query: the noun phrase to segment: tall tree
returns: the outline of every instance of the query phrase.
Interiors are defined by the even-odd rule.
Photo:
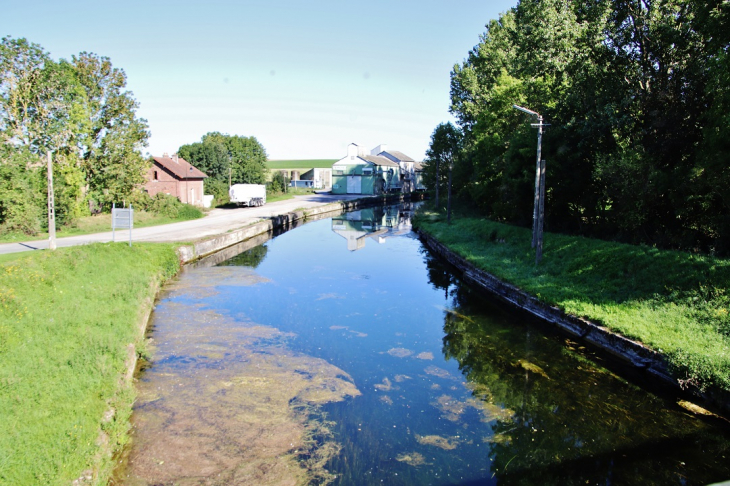
[[[13,39],[5,36],[0,44],[0,132],[2,136],[2,142],[14,147],[26,147],[32,152],[38,154],[60,150],[74,143],[79,133],[84,130],[88,113],[85,109],[86,100],[83,92],[75,81],[73,74],[62,65],[54,62],[38,44],[29,43],[26,39]]]
[[[436,194],[436,205],[438,208],[439,202],[439,187],[442,183],[440,170],[444,168],[448,169],[448,179],[447,186],[448,192],[447,213],[447,217],[450,221],[451,197],[451,184],[452,180],[451,176],[455,159],[458,153],[462,135],[460,130],[450,122],[439,124],[431,135],[431,141],[430,146],[426,153],[425,170],[425,180],[427,185],[435,188]]]
[[[87,98],[88,128],[79,139],[78,147],[90,193],[95,199],[107,204],[129,198],[134,188],[144,183],[145,173],[150,164],[141,154],[141,148],[146,147],[149,134],[146,120],[137,117],[136,110],[140,107],[131,92],[125,90],[127,78],[123,70],[113,67],[109,58],[82,51],[78,56],[73,56],[69,66],[73,71],[79,84],[83,87]]]

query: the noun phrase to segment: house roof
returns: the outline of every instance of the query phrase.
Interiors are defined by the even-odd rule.
[[[208,176],[181,157],[176,157],[175,159],[168,157],[153,157],[153,160],[158,164],[169,171],[179,179],[194,179],[207,178]]]
[[[404,162],[415,162],[414,159],[413,159],[401,152],[393,150],[387,150],[382,153],[386,153],[392,156],[398,160]]]
[[[414,162],[414,170],[418,171],[423,169],[423,163],[421,162]]]
[[[379,166],[398,167],[398,164],[386,158],[381,156],[365,155],[360,155],[359,158],[372,163]]]

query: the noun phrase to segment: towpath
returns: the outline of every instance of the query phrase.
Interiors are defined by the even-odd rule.
[[[309,208],[338,201],[356,199],[364,196],[360,195],[311,194],[302,196],[296,196],[292,199],[270,203],[260,207],[221,209],[213,209],[203,218],[194,220],[136,229],[132,229],[132,242],[163,242],[190,241],[209,236],[221,234],[243,227],[263,219],[291,212],[300,209]],[[60,248],[99,242],[111,242],[114,234],[107,232],[61,238],[57,238],[56,245]],[[0,254],[45,249],[49,247],[49,240],[41,240],[4,244],[0,244]],[[129,241],[129,235],[127,230],[116,231],[115,241]]]

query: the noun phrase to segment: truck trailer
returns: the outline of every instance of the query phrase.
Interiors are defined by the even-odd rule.
[[[230,187],[229,192],[230,201],[240,206],[263,206],[266,202],[266,189],[265,185],[257,184],[235,184]]]

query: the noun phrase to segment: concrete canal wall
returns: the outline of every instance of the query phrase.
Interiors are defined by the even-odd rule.
[[[326,204],[309,209],[281,214],[228,233],[209,238],[178,248],[178,254],[182,264],[187,264],[263,234],[270,233],[280,229],[287,229],[299,223],[335,216],[339,214],[367,207],[395,204],[405,201],[418,200],[422,199],[423,195],[419,193],[397,194],[381,196],[371,196],[357,199]]]

